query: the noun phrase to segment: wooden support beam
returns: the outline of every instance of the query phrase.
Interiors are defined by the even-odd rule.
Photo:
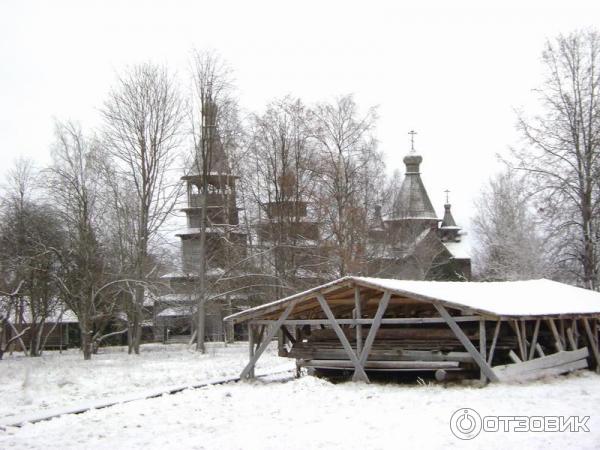
[[[517,342],[520,354],[520,359],[522,360],[526,360],[527,354],[526,356],[526,351],[523,344],[523,341],[519,324],[516,320],[514,320],[510,322],[510,323],[515,333],[517,338]]]
[[[592,354],[594,358],[595,366],[595,371],[600,373],[600,353],[595,337],[587,319],[588,318],[583,318],[582,320],[586,334],[588,338],[589,344],[592,350]]]
[[[324,297],[318,293],[317,298],[322,308],[337,336],[349,357],[353,364],[355,369],[355,375],[353,376],[353,380],[360,380],[368,383],[369,379],[352,348],[345,335],[336,320],[331,310]]]
[[[495,349],[497,342],[502,321],[498,320],[496,324],[493,336],[492,344],[491,345],[489,355],[487,360],[490,365],[492,364]]]
[[[354,290],[355,314],[354,319],[362,319],[362,314],[360,294],[360,288],[357,286],[355,286]],[[362,326],[360,323],[356,323],[356,348],[357,354],[360,354],[362,349]]]
[[[282,332],[291,343],[294,344],[296,343],[296,340],[291,334],[285,325],[282,325],[281,328]]]
[[[564,349],[562,342],[555,323],[553,319],[547,319],[547,322],[555,340],[555,345],[557,349],[557,351],[563,351]]]
[[[451,316],[443,305],[436,301],[432,303],[436,309],[445,320],[456,336],[473,358],[476,363],[484,373],[489,380],[493,382],[500,381],[491,367],[473,345],[469,339],[460,328],[452,316]]]
[[[508,354],[509,358],[515,363],[521,363],[522,361],[516,354],[513,350],[510,350]]]
[[[479,323],[479,351],[484,360],[486,359],[487,351],[487,340],[485,324],[485,319],[482,318]],[[484,383],[487,379],[482,369],[480,372],[480,380]]]
[[[528,359],[527,358],[528,350],[527,331],[526,320],[522,319],[520,323],[521,323],[521,337],[523,342],[524,356],[524,360]]]
[[[573,331],[571,327],[567,327],[566,329],[566,333],[571,350],[577,350],[577,343],[575,339]]]
[[[257,338],[256,339],[255,346],[257,350],[262,342],[264,336],[264,332],[267,325],[261,325],[259,333]]]
[[[381,322],[382,325],[398,325],[446,323],[443,318],[435,317],[419,317],[415,318],[383,318]],[[328,319],[292,319],[284,321],[284,325],[316,325],[325,325],[329,324]],[[337,319],[337,323],[341,325],[355,325],[359,324],[364,325],[372,325],[374,320],[369,318],[353,319]],[[482,316],[458,316],[453,318],[457,322],[479,322]],[[250,322],[256,325],[269,324],[274,324],[277,320],[265,319],[257,319]]]
[[[254,340],[255,330],[255,326],[249,323],[248,328],[248,332],[249,354],[249,361],[252,361],[254,359],[255,351]],[[254,369],[254,365],[251,365],[253,366],[249,369],[248,374],[249,378],[254,378],[255,376]]]
[[[532,339],[529,351],[528,360],[529,360],[533,359],[537,344],[537,340],[538,338],[541,321],[540,319],[536,319],[535,325]]]
[[[545,355],[545,354],[542,348],[538,342],[535,347],[537,352],[540,357],[544,357]]]
[[[391,292],[385,291],[379,303],[377,311],[375,315],[373,324],[370,329],[364,344],[364,346],[360,354],[359,362],[362,368],[364,369],[367,360],[377,333],[379,329],[383,316],[386,310],[391,296]],[[356,371],[352,380],[357,381],[356,376]]]
[[[248,377],[251,371],[253,372],[253,370],[257,361],[268,346],[271,340],[280,328],[281,324],[285,321],[292,311],[297,302],[291,301],[281,315],[280,317],[273,327],[269,330],[262,343],[256,352],[252,355],[250,360],[240,375],[240,379],[244,380]]]

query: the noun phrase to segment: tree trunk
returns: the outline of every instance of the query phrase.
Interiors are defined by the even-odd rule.
[[[81,349],[83,353],[84,360],[91,360],[92,356],[91,338],[89,328],[90,330],[89,324],[80,321],[81,343]]]

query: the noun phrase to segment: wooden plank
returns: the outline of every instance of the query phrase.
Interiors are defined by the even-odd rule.
[[[493,338],[488,358],[488,364],[491,364],[493,359],[494,353],[496,346],[502,321],[498,320],[495,327]]]
[[[564,348],[556,326],[553,319],[548,319],[547,322],[550,329],[554,337],[555,341],[555,345],[557,349],[559,352],[564,350]]]
[[[403,369],[426,370],[451,369],[459,367],[459,363],[450,361],[367,361],[365,364],[365,369]],[[342,368],[353,369],[353,363],[348,360],[308,360],[301,363],[304,367],[338,368]]]
[[[597,344],[596,339],[595,339],[591,328],[587,319],[583,318],[582,320],[589,344],[592,349],[592,353],[594,357],[595,367],[597,373],[600,369],[600,353]]]
[[[529,360],[533,359],[537,344],[537,341],[540,327],[541,321],[540,319],[537,319],[535,323],[533,336],[532,339],[529,351],[528,360]]]
[[[256,363],[269,344],[271,340],[279,329],[281,325],[289,315],[292,311],[296,303],[297,302],[291,301],[281,315],[279,319],[275,324],[268,332],[262,343],[258,349],[252,357],[240,375],[240,379],[245,380],[249,375],[251,370],[253,370]]]
[[[445,307],[438,302],[434,302],[433,304],[440,314],[446,321],[449,326],[466,349],[471,355],[476,363],[484,373],[489,380],[493,382],[500,381],[493,370],[473,345],[466,335],[463,332],[453,318],[448,312]]]
[[[552,367],[550,367],[527,371],[519,373],[504,373],[500,372],[499,375],[502,382],[520,381],[518,382],[534,380],[545,377],[556,376],[577,370],[588,368],[588,364],[586,359],[582,359]]]
[[[364,381],[368,383],[369,379],[347,339],[336,320],[324,297],[320,294],[318,294],[317,299],[335,332],[347,353],[354,366],[355,370],[359,375],[354,375],[352,379]]]
[[[569,363],[586,358],[590,355],[586,346],[580,349],[571,351],[564,351],[531,360],[518,363],[499,366],[495,366],[494,369],[497,372],[501,371],[504,373],[518,373],[531,370],[542,369]]]

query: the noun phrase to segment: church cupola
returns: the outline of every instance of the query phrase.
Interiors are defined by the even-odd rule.
[[[423,160],[422,156],[416,153],[414,146],[414,136],[417,132],[411,131],[411,150],[409,154],[405,156],[403,160],[406,167],[405,176],[399,191],[393,203],[393,207],[392,214],[389,220],[420,220],[433,223],[431,224],[437,226],[438,220],[420,175],[420,165]]]

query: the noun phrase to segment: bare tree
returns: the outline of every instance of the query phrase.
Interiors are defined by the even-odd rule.
[[[314,110],[315,137],[318,143],[320,186],[320,194],[319,205],[327,223],[334,254],[333,266],[337,276],[361,272],[364,267],[364,255],[368,229],[368,208],[374,204],[379,188],[377,181],[383,171],[382,155],[377,149],[377,143],[372,134],[377,117],[375,108],[370,108],[362,117],[352,96],[344,96],[331,103],[318,104]]]
[[[212,52],[195,51],[193,55],[192,75],[194,79],[190,112],[191,120],[191,130],[194,144],[192,159],[192,174],[199,177],[198,198],[201,206],[199,221],[199,241],[195,281],[197,301],[196,308],[196,350],[205,353],[206,302],[208,295],[208,289],[206,273],[209,256],[207,238],[207,226],[210,219],[207,208],[209,191],[212,186],[210,181],[216,178],[223,204],[223,212],[229,214],[227,189],[222,188],[231,182],[227,168],[228,154],[235,145],[238,131],[237,116],[237,104],[231,96],[231,77],[229,67],[219,56]]]
[[[597,31],[581,31],[559,36],[547,43],[542,57],[546,67],[547,77],[542,87],[538,91],[544,112],[532,118],[519,117],[519,125],[526,142],[525,148],[515,152],[518,168],[528,173],[539,210],[562,233],[561,248],[562,260],[575,269],[578,281],[589,289],[599,289],[599,259],[598,246],[600,234],[600,187],[598,183],[600,163],[600,35]]]
[[[472,222],[475,235],[478,245],[475,250],[478,277],[485,280],[513,280],[541,278],[549,275],[551,268],[551,255],[541,221],[537,220],[527,188],[525,180],[514,173],[507,170],[492,178],[475,203],[476,214]]]
[[[98,175],[101,161],[100,148],[85,138],[79,126],[70,122],[62,123],[56,122],[56,143],[52,151],[53,163],[49,169],[50,193],[61,215],[65,230],[66,242],[63,248],[53,248],[54,252],[59,255],[61,266],[57,279],[62,298],[77,317],[81,336],[81,346],[85,360],[90,359],[93,349],[93,335],[95,326],[103,319],[110,318],[114,304],[98,293],[107,281],[107,275],[98,231],[102,215],[100,204],[101,181]]]
[[[319,272],[323,263],[318,254],[320,236],[316,219],[310,213],[310,205],[314,203],[317,180],[314,132],[311,127],[311,111],[300,100],[287,97],[269,104],[265,113],[251,117],[251,133],[246,186],[252,193],[253,199],[258,205],[258,237],[261,249],[269,249],[268,258],[262,258],[272,264],[264,269],[269,273],[273,273],[281,287],[299,288],[300,279],[311,273]],[[280,287],[275,293],[275,297],[281,297],[283,293]]]
[[[34,356],[40,355],[45,338],[46,322],[54,313],[58,305],[56,285],[54,279],[57,269],[56,255],[48,251],[48,247],[60,246],[62,242],[62,230],[55,210],[42,202],[38,195],[34,194],[39,175],[33,168],[32,162],[25,160],[18,160],[13,169],[9,171],[9,182],[2,206],[2,215],[0,223],[0,268],[4,289],[12,291],[17,290],[18,294],[3,297],[0,303],[4,303],[5,321],[12,319],[20,328],[28,327],[29,355]]]
[[[104,142],[109,153],[117,162],[117,172],[119,177],[130,180],[130,186],[134,188],[133,193],[126,192],[137,200],[135,224],[132,230],[135,244],[132,257],[134,264],[132,277],[141,282],[146,281],[154,271],[149,253],[149,249],[160,228],[171,214],[181,191],[180,184],[174,181],[172,170],[179,155],[178,148],[180,141],[184,108],[174,82],[165,68],[148,63],[135,66],[120,78],[116,88],[111,91],[102,111],[104,119]],[[142,331],[144,292],[142,285],[138,284],[135,289],[131,312],[132,332],[130,351],[139,354]]]

